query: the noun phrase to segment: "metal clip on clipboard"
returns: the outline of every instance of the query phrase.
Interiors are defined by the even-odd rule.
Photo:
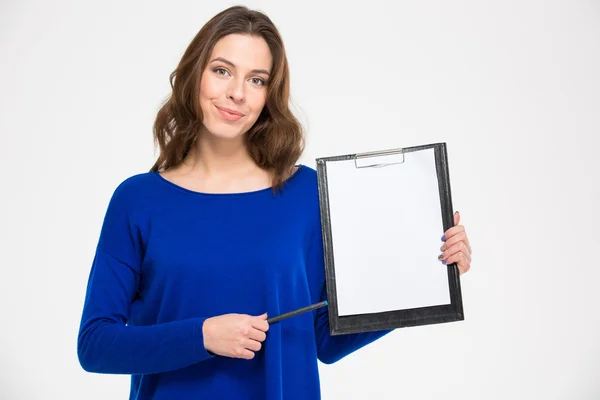
[[[404,149],[391,149],[388,150],[360,153],[355,155],[354,158],[356,168],[370,168],[372,167],[377,168],[404,163],[405,160]],[[381,162],[373,162],[373,158],[389,157],[390,156],[400,156],[398,160],[393,161]],[[366,159],[371,159],[370,163],[362,165],[363,164],[359,165],[360,161]]]

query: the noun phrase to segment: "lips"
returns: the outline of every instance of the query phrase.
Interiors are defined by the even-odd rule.
[[[219,110],[231,115],[233,115],[241,117],[243,116],[243,114],[237,111],[230,109],[222,107],[216,106]]]

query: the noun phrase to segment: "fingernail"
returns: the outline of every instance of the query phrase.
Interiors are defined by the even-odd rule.
[[[455,215],[459,213],[459,211],[455,211],[454,215],[455,213]]]
[[[440,247],[440,251],[442,251],[442,253],[445,249],[445,243]]]
[[[443,258],[443,253],[438,256],[438,260],[440,260],[440,262]]]
[[[441,239],[442,241],[446,241],[446,237],[445,234],[444,234]]]
[[[448,261],[444,260],[441,262],[445,265],[447,262]]]

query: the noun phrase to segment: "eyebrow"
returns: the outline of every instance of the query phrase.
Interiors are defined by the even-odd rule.
[[[213,59],[210,63],[217,61],[220,61],[230,66],[235,69],[236,67],[232,62],[226,59],[221,57],[216,57],[218,58]],[[269,76],[270,76],[270,72],[266,70],[262,69],[254,69],[250,72],[253,73],[265,74]]]

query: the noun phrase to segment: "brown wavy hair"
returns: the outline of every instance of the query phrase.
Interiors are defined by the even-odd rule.
[[[269,46],[273,60],[271,76],[268,82],[266,103],[256,122],[244,135],[249,153],[258,166],[271,172],[273,177],[272,185],[274,191],[282,187],[284,181],[290,173],[303,151],[305,143],[303,127],[289,109],[290,91],[289,67],[282,38],[272,21],[263,12],[251,10],[244,6],[233,6],[217,14],[204,25],[190,43],[183,55],[177,67],[170,75],[171,93],[162,105],[155,120],[153,129],[154,143],[160,147],[160,154],[150,171],[154,172],[166,170],[179,164],[186,156],[195,143],[203,118],[198,97],[201,77],[213,49],[218,40],[230,34],[244,34],[263,38]]]

